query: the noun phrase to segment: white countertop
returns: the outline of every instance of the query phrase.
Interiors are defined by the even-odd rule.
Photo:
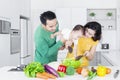
[[[8,70],[12,69],[10,68],[15,68],[11,66],[6,66],[1,68],[0,69],[0,80],[42,80],[44,79],[34,78],[29,78],[25,76],[24,72],[8,72]],[[119,69],[120,71],[120,67],[116,66],[113,66],[108,68],[111,68],[112,70],[111,74],[107,75],[104,77],[98,77],[98,76],[93,79],[95,80],[120,80],[120,73],[116,79],[113,78],[113,75],[116,71],[117,70]],[[80,75],[76,73],[75,75],[70,76],[66,76],[63,78],[57,78],[57,80],[86,80],[86,78],[84,78]],[[53,79],[48,79],[51,80]]]

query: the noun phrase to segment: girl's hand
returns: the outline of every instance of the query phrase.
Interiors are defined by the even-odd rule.
[[[60,35],[60,40],[64,45],[66,41],[64,37],[62,36],[64,35]]]
[[[73,46],[72,45],[73,42],[69,40],[67,40],[65,44],[69,46]]]

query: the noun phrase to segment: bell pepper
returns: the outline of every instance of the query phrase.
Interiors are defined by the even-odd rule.
[[[97,69],[97,75],[102,77],[106,75],[106,67],[104,66],[98,66]]]
[[[63,65],[59,65],[58,70],[57,71],[66,73],[66,69],[67,67]]]

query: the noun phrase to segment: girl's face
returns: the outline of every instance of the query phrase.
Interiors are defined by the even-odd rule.
[[[94,37],[95,33],[95,31],[91,29],[87,28],[86,28],[85,32],[85,36],[88,38]]]
[[[72,39],[75,39],[76,40],[83,36],[83,32],[80,30],[76,31],[73,31],[72,34]]]

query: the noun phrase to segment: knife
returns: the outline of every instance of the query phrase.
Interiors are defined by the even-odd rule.
[[[119,70],[116,70],[115,74],[114,72],[114,78],[117,78],[119,74]]]
[[[77,60],[79,60],[84,56],[82,55],[78,56],[74,59]]]
[[[86,56],[87,54],[85,52],[85,54],[75,57],[75,60],[80,60],[81,58]]]
[[[68,49],[69,53],[72,53],[73,51],[72,47],[68,46]]]

